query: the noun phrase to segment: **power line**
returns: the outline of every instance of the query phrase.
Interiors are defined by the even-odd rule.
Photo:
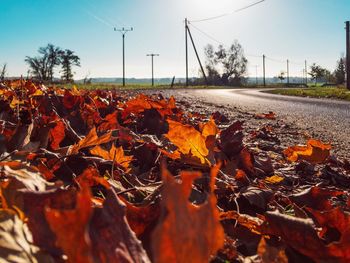
[[[251,57],[257,58],[261,58],[264,56],[260,55],[256,55],[247,53],[245,53],[246,56]]]
[[[281,63],[285,63],[285,61],[273,58],[269,57],[266,56],[266,59],[274,62]]]
[[[210,39],[215,42],[221,45],[225,45],[224,43],[218,40],[209,34],[202,30],[196,26],[190,23],[187,24],[189,25],[205,36],[209,39]],[[262,56],[261,55],[249,54],[244,54],[249,57],[262,58]]]
[[[207,37],[215,42],[217,42],[219,44],[224,45],[222,42],[216,39],[207,33],[203,31],[197,27],[190,23],[189,23],[192,27]]]
[[[237,9],[229,13],[227,13],[220,15],[203,19],[197,20],[195,20],[189,21],[193,23],[208,21],[214,20],[231,15],[235,13],[237,13],[250,8],[262,3],[266,1],[267,0],[261,0],[246,6],[242,8]]]
[[[299,66],[304,66],[304,62],[301,62],[289,61],[290,63],[291,64]]]
[[[85,9],[85,13],[99,22],[109,27],[113,28],[114,26],[112,24],[98,16],[86,10]]]
[[[289,72],[290,64],[300,66],[304,66],[304,63],[296,62],[295,61],[285,60],[278,58],[279,59],[276,58],[268,57],[264,55],[260,55],[245,53],[245,56],[250,57],[263,59],[263,72],[264,78],[265,80],[265,70],[266,72],[265,60],[267,60],[283,64],[285,64],[286,62],[287,61],[287,67],[288,77],[289,79]],[[224,45],[224,43],[218,40],[210,34],[209,34],[193,24],[190,21],[186,20],[187,22],[187,27],[191,26],[193,28],[205,36],[209,39],[221,45]],[[265,82],[264,80],[264,83],[266,86]]]

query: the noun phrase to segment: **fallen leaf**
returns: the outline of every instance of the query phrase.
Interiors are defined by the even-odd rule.
[[[220,143],[219,145],[223,152],[230,158],[231,158],[240,153],[243,148],[243,138],[244,136],[242,132],[243,128],[242,126],[242,122],[237,121],[224,130],[220,133]]]
[[[65,126],[64,122],[60,120],[61,121],[57,121],[55,127],[49,130],[49,137],[50,145],[53,150],[56,150],[60,148],[60,144],[63,140],[65,137]]]
[[[209,162],[206,157],[209,155],[209,151],[206,146],[205,137],[198,131],[193,127],[189,125],[185,125],[181,123],[168,119],[169,127],[169,132],[165,135],[173,144],[177,146],[182,154],[189,154],[199,158],[202,164]]]
[[[211,118],[208,122],[200,126],[200,130],[205,139],[206,138],[209,136],[213,136],[215,137],[219,132],[219,130],[216,125],[214,119]]]
[[[226,212],[221,212],[220,215],[220,219],[221,221],[226,220],[235,220],[241,225],[247,228],[252,232],[256,234],[261,235],[262,231],[261,226],[262,226],[264,222],[262,219],[248,215],[244,214],[241,214],[235,211],[228,211]]]
[[[329,156],[330,155],[331,145],[327,144],[323,144],[323,143],[317,140],[310,139],[307,143],[307,146],[296,146],[290,147],[284,151],[284,153],[288,160],[292,162],[295,162],[299,160],[305,160],[311,163],[315,164],[324,163]]]
[[[91,187],[95,186],[100,185],[104,186],[106,189],[110,188],[110,185],[107,180],[100,176],[99,171],[95,168],[91,166],[89,166],[89,167],[85,169],[83,173],[76,178],[78,179],[76,179],[79,184],[86,184],[90,186]]]
[[[91,154],[102,157],[103,159],[108,160],[114,161],[122,167],[126,169],[127,171],[129,168],[130,163],[133,159],[133,156],[126,156],[122,147],[115,148],[114,143],[109,151],[104,150],[101,146],[96,146],[90,150]]]
[[[96,208],[90,222],[90,234],[94,256],[102,261],[100,262],[117,263],[123,262],[128,263],[148,263],[150,261],[140,242],[130,228],[127,222],[126,215],[125,206],[121,200],[117,196],[113,189],[109,189],[107,192],[106,200],[104,201],[103,208]]]
[[[198,206],[189,203],[188,199],[191,192],[193,180],[201,176],[199,172],[181,172],[182,183],[178,183],[168,171],[163,166],[162,173],[162,177],[164,185],[162,192],[162,214],[159,222],[152,235],[152,243],[153,259],[155,263],[168,262],[199,262],[208,262],[209,258],[214,255],[223,246],[224,240],[224,234],[223,229],[219,221],[219,212],[216,206],[216,198],[213,191],[216,176],[219,169],[217,165],[211,172],[211,193],[209,194],[207,202],[202,205]]]
[[[77,262],[86,263],[93,262],[93,257],[91,251],[91,242],[88,233],[88,223],[93,212],[92,207],[91,195],[89,187],[83,185],[82,191],[77,194],[76,209],[63,210],[47,208],[45,212],[45,216],[49,224],[51,229],[55,234],[57,238],[57,244],[68,257],[68,262],[74,263]]]
[[[10,161],[12,162],[0,162],[0,166],[1,168],[2,166],[4,175],[15,178],[24,185],[24,187],[32,191],[44,191],[49,188],[52,184],[46,181],[40,174],[39,170],[35,167],[27,165],[24,163],[19,162],[15,161]]]
[[[277,184],[283,181],[285,179],[282,177],[277,175],[273,175],[273,176],[265,178],[265,182],[272,184]]]
[[[56,237],[54,233],[51,229],[47,220],[46,221],[45,213],[46,207],[57,210],[73,210],[76,206],[76,192],[71,189],[69,190],[55,189],[50,191],[40,192],[34,192],[26,191],[17,193],[17,198],[6,201],[12,206],[15,205],[22,209],[27,219],[28,226],[33,235],[33,238],[36,245],[53,255],[61,255],[62,251],[56,246]],[[12,187],[10,183],[9,190],[14,189],[15,185]]]
[[[129,226],[134,231],[137,236],[141,236],[145,231],[147,228],[154,224],[155,224],[159,217],[160,213],[160,209],[159,202],[152,204],[148,206],[141,207],[135,206],[128,202],[124,201],[123,202],[125,203],[126,207],[126,214]]]
[[[275,113],[270,111],[270,112],[266,114],[267,113],[259,114],[258,114],[254,116],[258,119],[265,119],[274,120],[276,119],[276,115]]]
[[[281,214],[276,211],[274,212],[267,212],[265,215],[266,221],[262,227],[264,234],[274,235],[278,236],[282,239],[289,245],[301,253],[309,257],[316,262],[349,262],[350,258],[349,241],[350,243],[349,232],[343,236],[340,242],[334,242],[328,245],[327,246],[317,233],[315,225],[311,219],[303,219]]]
[[[74,90],[68,91],[70,90],[65,90],[63,99],[63,103],[64,107],[68,109],[69,110],[71,109],[78,104],[82,102],[82,96],[81,98],[79,93],[78,95]]]
[[[1,262],[16,262],[20,263],[29,262],[35,263],[46,262],[54,262],[53,258],[48,255],[43,253],[40,248],[34,245],[32,235],[28,228],[26,224],[22,222],[20,218],[11,210],[6,210],[0,209],[0,254]]]
[[[316,186],[312,187],[310,187],[303,191],[289,196],[289,200],[290,199],[295,203],[302,207],[306,206],[307,207],[319,210],[329,210],[333,208],[331,201],[332,198],[343,195],[345,193],[342,191],[336,191],[323,188]]]
[[[98,145],[110,142],[112,139],[113,141],[112,132],[110,132],[106,133],[99,137],[98,136],[96,130],[96,128],[92,128],[89,133],[85,138],[81,140],[76,144],[70,147],[69,152],[69,154],[74,154],[78,153],[80,149],[81,149]]]
[[[119,126],[119,124],[117,120],[117,111],[114,112],[108,115],[103,119],[101,124],[98,127],[98,131],[105,131],[117,129]]]
[[[267,240],[263,237],[260,242],[258,246],[257,253],[261,258],[263,263],[288,263],[289,261],[286,255],[284,247],[275,247],[271,245],[268,244]]]
[[[273,195],[273,193],[271,190],[265,189],[261,189],[253,186],[249,186],[241,195],[252,205],[263,210],[266,210],[268,202],[269,202]]]

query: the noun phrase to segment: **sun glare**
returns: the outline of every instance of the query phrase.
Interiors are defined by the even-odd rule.
[[[252,1],[248,0],[219,0],[215,1],[211,0],[192,0],[188,1],[191,3],[191,8],[204,11],[213,11],[213,12],[217,11],[226,12],[224,11],[229,11],[232,9],[239,8],[245,5],[246,4],[251,4]]]

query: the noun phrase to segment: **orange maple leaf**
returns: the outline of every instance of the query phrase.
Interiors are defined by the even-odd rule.
[[[162,208],[163,210],[161,218],[152,235],[152,246],[154,262],[158,263],[169,262],[176,262],[180,263],[189,261],[197,263],[208,262],[210,256],[214,255],[224,245],[224,232],[219,219],[219,212],[216,206],[217,201],[213,191],[215,180],[219,167],[217,166],[211,170],[211,191],[206,203],[199,206],[189,203],[188,199],[190,195],[193,181],[197,178],[201,176],[201,172],[181,172],[182,183],[178,183],[166,168],[162,168],[162,177],[164,185],[162,193]]]
[[[324,144],[317,140],[311,139],[307,142],[307,146],[296,146],[290,147],[284,151],[284,153],[288,160],[292,162],[295,162],[299,160],[305,160],[311,163],[316,164],[322,163],[326,161],[330,154],[331,146],[330,144]]]
[[[103,158],[104,159],[114,161],[121,166],[127,170],[128,169],[129,169],[130,162],[133,160],[133,156],[126,156],[122,147],[116,148],[113,144],[110,150],[108,151],[99,146],[95,146],[94,148],[90,150],[91,154],[99,156]]]
[[[81,140],[76,144],[70,147],[69,151],[69,154],[76,154],[81,149],[98,145],[110,142],[113,138],[112,136],[112,132],[108,132],[108,133],[101,135],[103,136],[98,137],[96,130],[96,128],[94,127],[85,138]]]
[[[217,127],[213,118],[211,118],[208,122],[202,125],[200,125],[200,129],[202,133],[202,134],[206,139],[209,136],[215,136],[219,133],[219,129]]]
[[[167,121],[169,125],[169,132],[165,135],[173,144],[177,146],[182,154],[191,154],[196,157],[198,157],[203,164],[209,162],[206,157],[209,155],[209,151],[206,145],[205,137],[198,131],[193,127],[189,125],[185,125],[181,123],[168,119]]]

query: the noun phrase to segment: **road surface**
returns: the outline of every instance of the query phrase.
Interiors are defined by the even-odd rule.
[[[340,152],[343,157],[350,157],[350,102],[327,99],[321,99],[297,97],[277,95],[265,93],[261,90],[251,89],[208,89],[204,90],[184,90],[166,91],[167,95],[171,94],[181,98],[186,98],[191,101],[200,101],[204,103],[227,108],[252,113],[265,113],[272,111],[276,113],[278,118],[282,118],[285,122],[298,127],[312,136],[321,140],[331,142],[337,152]]]

